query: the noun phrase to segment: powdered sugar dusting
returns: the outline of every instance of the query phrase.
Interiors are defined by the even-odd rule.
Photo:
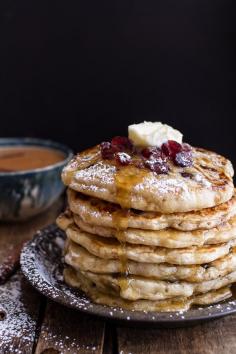
[[[153,176],[148,175],[148,178],[145,178],[142,183],[136,185],[134,189],[135,193],[136,192],[143,190],[144,191],[151,188],[154,190],[157,189],[159,194],[164,195],[172,193],[173,195],[180,192],[181,191],[188,193],[188,188],[184,180],[180,179],[172,178],[168,177],[164,177],[158,180],[158,184],[157,185],[157,180],[155,175],[153,173]]]
[[[76,337],[68,333],[68,335],[64,335],[64,332],[60,334],[60,331],[53,331],[51,326],[47,324],[43,324],[43,326],[41,330],[41,335],[39,335],[43,338],[43,342],[47,344],[47,349],[51,347],[55,348],[53,349],[59,351],[59,353],[66,353],[68,352],[73,353],[77,353],[81,352],[90,354],[91,353],[100,351],[98,345],[91,343],[92,344],[87,344],[81,343],[79,338],[78,338],[80,334],[79,333]],[[91,338],[91,342],[95,341],[98,339],[96,338]]]
[[[89,183],[95,181],[93,180],[99,179],[99,183],[103,186],[103,185],[110,186],[114,184],[114,175],[116,171],[116,167],[114,165],[110,165],[104,164],[102,161],[98,163],[89,167],[89,168],[83,170],[79,170],[75,175],[75,180],[79,182],[82,181],[86,181],[89,186]]]
[[[32,294],[31,300],[24,298],[24,281],[21,274],[17,273],[4,285],[0,286],[0,311],[4,316],[0,321],[0,352],[3,353],[19,354],[29,352],[31,352],[34,339],[38,309],[33,307],[33,303],[39,298],[38,294],[27,288],[27,294]]]

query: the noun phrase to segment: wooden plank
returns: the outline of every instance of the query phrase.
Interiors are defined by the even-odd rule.
[[[49,210],[42,214],[37,216],[30,220],[25,222],[17,223],[8,223],[0,224],[0,265],[9,255],[13,251],[18,247],[22,245],[22,243],[30,239],[35,232],[39,229],[55,221],[56,216],[58,215],[61,209],[62,205],[62,200],[54,204]]]
[[[75,354],[75,353],[82,354],[92,354],[90,353],[98,354],[102,353],[104,336],[104,322],[100,320],[83,314],[71,309],[64,307],[52,302],[48,302],[45,315],[40,334],[36,350],[36,354],[46,353]]]
[[[37,322],[40,300],[40,295],[27,283],[22,274],[18,271],[15,275],[10,278],[5,284],[0,286],[0,353],[3,354],[15,353],[20,354],[25,354],[32,353]]]
[[[117,344],[116,327],[114,323],[106,322],[105,327],[104,341],[103,350],[103,354],[110,354],[117,353]]]
[[[152,329],[130,328],[118,328],[117,332],[118,338],[118,354],[126,354],[130,353],[135,354],[174,354],[213,354],[220,353],[229,354],[236,353],[236,343],[235,339],[236,333],[236,315],[232,315],[224,318],[204,323],[193,327],[172,329]]]
[[[0,277],[1,281],[0,290],[0,353],[22,353],[27,354],[32,352],[36,331],[41,299],[40,295],[28,284],[19,270],[14,276],[10,277],[11,274],[16,271],[18,264],[21,247],[24,242],[31,238],[34,233],[39,229],[53,222],[61,209],[62,201],[59,201],[45,213],[40,215],[29,221],[23,223],[11,224],[0,224]]]
[[[52,206],[49,210],[42,214],[37,216],[30,220],[22,223],[0,224],[0,284],[7,280],[7,279],[16,269],[19,264],[20,251],[24,243],[32,237],[38,229],[42,228],[49,224],[54,222],[62,207],[63,200],[61,199]]]

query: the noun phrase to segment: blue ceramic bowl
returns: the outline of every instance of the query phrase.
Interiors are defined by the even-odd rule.
[[[0,146],[28,146],[52,148],[57,150],[65,154],[65,159],[55,164],[42,168],[32,170],[12,172],[0,172],[0,221],[13,221],[24,220],[42,212],[54,203],[62,193],[64,189],[64,187],[61,181],[61,172],[63,168],[73,156],[73,151],[63,145],[52,141],[32,138],[0,138]]]

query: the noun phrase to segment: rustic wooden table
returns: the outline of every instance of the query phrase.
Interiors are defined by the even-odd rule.
[[[175,329],[123,328],[69,309],[48,300],[32,288],[22,276],[18,263],[18,254],[22,243],[31,238],[35,231],[53,222],[61,206],[57,203],[46,213],[26,223],[6,225],[0,225],[0,349],[0,353],[8,354],[49,353],[53,354],[60,353],[102,353],[106,354],[115,353],[125,354],[162,353],[189,353],[194,354],[225,353],[236,354],[236,315],[213,321],[192,327]]]

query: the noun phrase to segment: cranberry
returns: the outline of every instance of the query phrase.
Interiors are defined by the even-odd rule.
[[[159,174],[167,174],[169,169],[168,166],[163,160],[159,159],[155,160],[156,159],[152,159],[150,160],[146,160],[145,162],[145,166],[150,169],[150,170]]]
[[[124,166],[129,164],[131,161],[131,156],[128,154],[124,152],[118,152],[116,153],[115,154],[115,159],[120,165],[124,165]]]
[[[126,137],[118,136],[117,136],[112,139],[111,143],[113,150],[117,152],[126,151],[132,151],[133,149],[133,145],[130,139]]]
[[[184,167],[188,167],[192,165],[193,164],[193,160],[191,151],[182,151],[178,153],[177,153],[174,159],[174,163],[178,166]]]
[[[112,159],[114,156],[114,152],[112,146],[110,142],[102,142],[100,145],[102,158],[105,159]]]
[[[173,158],[174,158],[176,154],[182,150],[182,145],[177,142],[173,140],[169,140],[165,143],[163,143],[161,148],[163,153],[168,157]]]
[[[146,158],[150,158],[151,156],[156,157],[161,157],[162,153],[161,149],[157,147],[146,147],[148,148],[144,148],[141,152],[142,156]]]

